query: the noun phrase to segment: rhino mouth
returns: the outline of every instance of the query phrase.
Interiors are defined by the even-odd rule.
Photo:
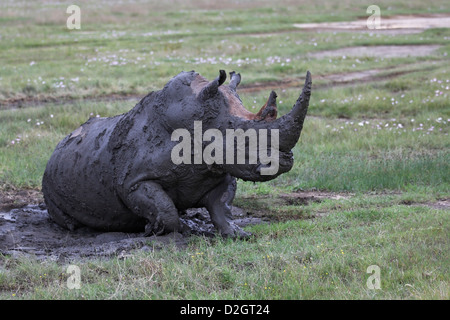
[[[269,179],[269,180],[276,176],[289,171],[292,168],[294,159],[293,158],[292,152],[280,152],[277,160],[268,164],[264,164],[259,162],[255,167],[253,171],[254,175],[261,177],[262,180]],[[263,172],[272,172],[272,174],[266,174]]]

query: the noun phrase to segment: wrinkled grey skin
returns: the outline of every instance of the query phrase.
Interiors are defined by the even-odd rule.
[[[107,231],[144,232],[148,235],[188,231],[179,218],[179,212],[189,208],[206,207],[217,230],[222,236],[241,237],[249,235],[232,223],[230,210],[236,189],[236,178],[253,181],[268,181],[291,169],[293,163],[292,150],[299,138],[308,107],[311,88],[311,77],[308,71],[303,91],[292,110],[281,118],[276,119],[276,94],[272,92],[266,104],[257,115],[244,110],[235,88],[240,84],[240,75],[232,72],[229,85],[222,85],[227,77],[222,69],[218,78],[209,82],[195,72],[182,72],[168,82],[162,90],[148,94],[130,112],[110,118],[91,118],[59,143],[48,162],[42,181],[42,189],[49,214],[56,223],[71,230],[84,226]],[[171,134],[175,129],[186,128],[192,132],[195,120],[202,121],[203,132],[209,128],[216,128],[225,133],[225,129],[279,129],[280,143],[280,161],[278,173],[271,175],[260,175],[262,165],[259,161],[255,164],[185,164],[175,165],[171,160],[171,150],[179,141],[171,141]]]

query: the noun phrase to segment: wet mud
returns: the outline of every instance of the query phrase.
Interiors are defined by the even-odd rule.
[[[137,250],[147,251],[156,249],[166,245],[186,246],[191,236],[199,236],[212,237],[217,235],[208,213],[204,208],[186,210],[180,218],[191,230],[189,234],[172,233],[165,235],[144,237],[144,233],[102,232],[85,227],[72,231],[62,228],[50,219],[45,203],[28,205],[5,212],[0,212],[0,254],[15,257],[27,256],[39,260],[51,260],[59,262],[93,258],[104,258],[124,255]],[[233,222],[239,226],[243,227],[254,224],[267,223],[267,219],[260,217],[253,217],[245,211],[234,206],[232,212]]]

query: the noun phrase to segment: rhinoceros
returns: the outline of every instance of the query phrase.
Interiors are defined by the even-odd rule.
[[[70,230],[84,226],[105,231],[142,232],[146,235],[159,235],[172,232],[187,232],[188,226],[180,220],[180,213],[189,208],[207,208],[213,224],[220,235],[227,237],[245,237],[250,235],[232,222],[231,209],[236,189],[236,178],[251,181],[268,181],[291,169],[294,161],[292,151],[300,136],[307,111],[311,92],[311,74],[307,72],[304,88],[290,112],[277,119],[276,93],[272,91],[265,105],[255,114],[246,109],[236,91],[242,75],[231,71],[228,85],[224,84],[227,74],[222,69],[216,79],[209,81],[194,71],[180,73],[169,81],[162,90],[151,92],[143,98],[129,112],[112,117],[90,119],[64,138],[56,147],[47,164],[42,181],[42,189],[49,216],[59,225]],[[270,174],[262,174],[272,164],[262,160],[256,151],[252,163],[247,153],[243,162],[232,163],[233,157],[216,161],[174,161],[174,149],[181,144],[180,137],[173,134],[181,130],[191,133],[197,128],[203,135],[210,129],[224,134],[232,129],[247,132],[265,133],[266,142],[276,135],[277,159],[272,158],[272,162],[276,162],[275,171]],[[228,143],[215,137],[206,139],[199,141],[194,137],[183,142],[198,146],[180,151],[185,159],[191,160],[208,147],[208,141]],[[249,135],[239,148],[250,152]],[[217,150],[210,155],[218,156],[224,153]],[[265,146],[271,152],[275,149]]]

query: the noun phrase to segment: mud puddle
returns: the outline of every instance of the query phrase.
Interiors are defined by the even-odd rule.
[[[74,260],[93,257],[104,257],[119,256],[134,250],[151,250],[155,247],[160,247],[171,243],[181,247],[186,245],[189,237],[178,233],[173,233],[161,236],[144,237],[142,233],[102,232],[87,228],[81,228],[73,232],[60,227],[49,218],[45,204],[31,204],[20,208],[16,208],[6,212],[0,212],[0,254],[16,257],[23,256],[33,257],[39,260],[51,260],[61,262],[68,260]],[[209,237],[215,236],[215,229],[205,208],[188,210],[180,217],[191,229],[191,235],[197,235]],[[241,227],[267,222],[266,218],[249,216],[244,210],[234,207],[232,211],[234,222]]]
[[[54,223],[48,215],[47,210],[39,191],[31,190],[20,190],[13,192],[0,194],[3,200],[10,200],[0,207],[0,255],[9,255],[15,257],[25,256],[42,260],[51,260],[61,262],[83,259],[122,256],[136,250],[150,251],[171,244],[181,247],[187,246],[190,236],[198,236],[213,237],[217,235],[208,212],[205,208],[189,209],[182,213],[180,218],[191,230],[189,235],[183,235],[179,233],[173,233],[161,236],[144,237],[143,233],[103,232],[87,228],[81,228],[71,232]],[[321,201],[325,199],[341,199],[347,197],[338,194],[324,193],[316,191],[308,192],[298,192],[280,195],[277,199],[260,197],[256,198],[251,197],[251,209],[243,209],[236,206],[232,206],[232,214],[233,222],[242,228],[247,226],[289,219],[309,218],[308,217],[275,215],[268,210],[270,203],[278,201],[282,204],[293,204],[300,207],[311,202]],[[30,204],[24,205],[24,201],[31,201]]]
[[[144,237],[142,233],[103,232],[87,228],[81,228],[73,232],[60,227],[49,218],[46,207],[43,203],[38,204],[34,203],[6,211],[4,207],[0,209],[0,255],[8,255],[14,257],[24,256],[41,260],[50,260],[60,262],[94,258],[105,258],[117,256],[124,256],[133,251],[149,251],[168,245],[174,245],[182,248],[186,246],[189,240],[190,236],[176,233],[160,236]],[[331,212],[316,212],[312,215],[306,212],[302,213],[303,207],[315,202],[321,202],[326,199],[339,200],[345,200],[350,198],[354,195],[347,193],[335,193],[316,191],[301,191],[277,195],[277,197],[267,196],[248,197],[237,199],[237,205],[243,205],[244,209],[234,206],[232,212],[234,223],[242,228],[251,225],[296,219],[309,219],[327,216]],[[217,235],[206,208],[186,210],[179,218],[190,227],[192,236],[199,236],[212,237]],[[450,199],[442,199],[436,202],[423,204],[409,203],[402,203],[406,205],[424,205],[435,209],[450,210]],[[271,212],[271,207],[293,206],[298,207],[295,214],[281,211]]]

